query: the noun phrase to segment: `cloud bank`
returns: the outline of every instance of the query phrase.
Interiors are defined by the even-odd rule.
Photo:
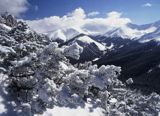
[[[82,28],[93,32],[95,29],[95,31],[99,30],[100,32],[105,31],[110,27],[119,27],[131,22],[132,21],[128,18],[126,18],[122,17],[122,13],[117,12],[115,11],[107,13],[105,18],[90,18],[86,12],[81,8],[78,8],[73,11],[61,17],[57,16],[52,16],[41,19],[35,20],[28,20],[26,21],[30,26],[33,29],[38,32],[46,32],[53,31],[58,29],[74,27],[78,28]],[[89,16],[97,15],[98,13],[93,12],[89,14],[91,15]]]
[[[145,7],[152,7],[152,4],[150,3],[146,3],[141,6]]]
[[[96,16],[100,14],[98,11],[94,11],[89,13],[88,14],[89,17]]]
[[[29,3],[28,4],[27,0],[0,0],[0,13],[8,12],[16,16],[20,16],[20,14],[25,12],[26,11],[27,11]]]

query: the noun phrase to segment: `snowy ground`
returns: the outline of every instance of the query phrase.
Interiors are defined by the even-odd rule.
[[[46,113],[45,111],[43,115],[35,115],[38,116],[104,116],[103,111],[101,108],[97,108],[93,109],[91,107],[93,106],[90,104],[86,104],[85,108],[83,108],[79,107],[75,109],[75,108],[72,109],[68,107],[57,107],[57,106],[52,109],[47,109]]]
[[[52,109],[46,109],[48,110],[43,113],[44,114],[38,115],[34,115],[37,116],[104,116],[103,111],[101,108],[97,108],[93,109],[92,105],[88,103],[89,104],[86,104],[84,108],[80,107],[74,108],[64,107],[60,107],[56,106]],[[17,116],[16,112],[13,110],[14,106],[14,102],[12,101],[10,100],[12,100],[7,94],[5,90],[3,90],[4,86],[3,81],[6,77],[4,76],[6,75],[0,74],[0,116]]]

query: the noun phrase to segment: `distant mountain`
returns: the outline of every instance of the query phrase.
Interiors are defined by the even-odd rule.
[[[67,28],[60,29],[53,31],[47,32],[47,33],[49,37],[52,41],[57,41],[61,43],[65,42],[80,34],[83,34],[93,36],[104,36],[108,38],[119,38],[126,39],[137,40],[145,42],[145,40],[148,41],[153,39],[157,36],[156,32],[160,27],[160,21],[157,21],[157,22],[149,24],[142,25],[138,25],[130,23],[127,24],[120,27],[108,27],[107,29],[102,31],[98,28],[93,31],[86,28],[69,27]]]
[[[112,51],[117,50],[125,46],[126,46],[131,43],[135,41],[135,40],[128,39],[124,39],[120,37],[113,37],[99,36],[93,36],[92,38],[99,42],[99,43],[103,43],[101,44],[106,45],[107,51]]]
[[[160,21],[156,21],[156,22],[150,24],[140,25],[132,24],[128,24],[129,27],[135,29],[140,29],[138,30],[144,29],[142,30],[150,29],[148,28],[155,30],[152,32],[146,33],[142,36],[139,38],[138,38],[140,42],[144,42],[142,43],[147,42],[152,40],[159,41],[160,29]]]
[[[72,27],[73,28],[69,28],[59,29],[58,30],[51,32],[53,31],[47,32],[49,37],[51,41],[56,41],[60,43],[66,42],[67,41],[71,39],[80,34],[87,34],[87,32],[83,31],[83,30],[78,28]]]
[[[133,42],[119,49],[109,52],[108,52],[98,60],[93,63],[100,65],[98,66],[113,64],[117,66],[121,66],[122,68],[122,73],[120,77],[119,78],[124,81],[128,79],[129,78],[133,78],[134,82],[134,84],[130,86],[143,89],[146,93],[147,92],[155,91],[160,92],[160,84],[159,86],[160,80],[159,76],[160,74],[160,56],[157,54],[160,54],[160,46],[158,42],[152,41],[145,43],[140,43],[136,41]]]
[[[158,27],[152,26],[151,26],[147,28],[144,29],[143,26],[141,29],[139,25],[139,28],[132,28],[127,25],[122,27],[116,28],[106,32],[104,35],[104,36],[109,37],[120,37],[124,39],[138,40],[142,38],[141,37],[147,34],[154,32],[157,28]]]
[[[157,30],[151,33],[149,33],[141,37],[140,42],[144,43],[145,42],[151,41],[152,40],[156,41],[160,41],[160,27],[159,27],[156,29]]]
[[[120,77],[119,78],[124,81],[125,81],[129,78],[133,78],[135,84],[130,86],[132,87],[141,88],[144,90],[155,91],[160,92],[160,87],[159,85],[160,79],[158,75],[160,74],[159,68],[160,62],[160,57],[157,55],[160,54],[160,43],[159,45],[160,37],[160,21],[157,21],[157,22],[149,24],[141,25],[132,24],[130,23],[125,25],[121,27],[117,27],[109,28],[104,32],[100,33],[99,29],[98,28],[96,33],[95,29],[96,30],[95,28],[93,33],[91,30],[82,29],[68,28],[55,31],[49,34],[51,41],[55,40],[60,42],[60,46],[69,46],[75,43],[78,43],[82,48],[83,46],[83,51],[80,56],[80,60],[77,60],[70,58],[70,62],[73,64],[79,63],[83,63],[87,61],[91,61],[94,63],[100,65],[98,66],[112,64],[123,67],[122,68],[122,73]],[[60,41],[58,40],[62,40],[64,41]]]

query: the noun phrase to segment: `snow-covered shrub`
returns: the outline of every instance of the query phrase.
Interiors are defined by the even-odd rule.
[[[17,20],[14,18],[15,17],[10,14],[6,12],[7,13],[3,13],[0,17],[0,23],[2,23],[8,26],[13,27],[17,25]]]
[[[83,52],[83,48],[76,43],[72,44],[71,46],[67,46],[64,50],[64,53],[65,55],[78,60],[80,58],[80,54]]]
[[[126,80],[127,85],[128,84],[132,84],[133,82],[133,80],[134,79],[130,78]]]
[[[118,83],[119,80],[116,78],[120,75],[121,69],[120,67],[112,66],[114,65],[109,66],[105,66],[103,65],[99,68],[95,68],[98,66],[90,66],[92,67],[88,69],[90,70],[92,75],[91,76],[91,81],[92,85],[100,89],[100,90],[107,89],[107,87],[110,87],[115,84]]]

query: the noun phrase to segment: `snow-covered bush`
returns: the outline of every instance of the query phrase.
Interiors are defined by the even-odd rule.
[[[52,108],[55,104],[67,106],[71,105],[75,106],[78,104],[84,104],[86,98],[92,97],[98,99],[100,96],[100,92],[103,92],[107,90],[107,87],[111,86],[111,84],[116,82],[117,78],[120,73],[120,68],[113,66],[103,66],[99,68],[95,65],[94,66],[90,65],[90,66],[79,69],[75,67],[70,64],[65,56],[67,53],[67,51],[64,52],[65,49],[59,48],[57,43],[51,43],[41,51],[38,51],[37,54],[31,54],[30,56],[23,58],[18,61],[11,61],[12,66],[10,73],[10,83],[9,85],[11,93],[17,97],[20,102],[24,103],[28,103],[31,105],[31,109],[33,113],[41,113],[47,108]],[[70,68],[64,69],[61,66],[62,63]],[[78,48],[72,48],[73,51]],[[95,89],[97,89],[97,93],[95,93]]]
[[[14,18],[15,17],[10,14],[6,12],[7,13],[2,14],[0,17],[0,23],[2,23],[8,26],[13,27],[17,25],[17,20]]]
[[[64,50],[64,53],[65,55],[78,60],[80,58],[80,54],[83,52],[83,48],[76,43],[72,44],[71,46],[67,46]]]

